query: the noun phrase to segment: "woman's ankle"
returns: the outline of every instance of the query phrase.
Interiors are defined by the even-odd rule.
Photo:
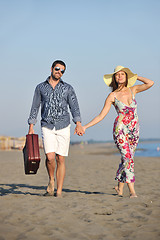
[[[115,186],[115,189],[118,195],[121,195],[119,196],[123,195],[123,190],[119,189],[119,187],[117,186]]]
[[[138,197],[136,196],[138,195],[134,192],[131,193],[130,191],[130,198]]]

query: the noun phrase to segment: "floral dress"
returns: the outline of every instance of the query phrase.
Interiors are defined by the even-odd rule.
[[[130,183],[135,182],[134,167],[134,155],[136,147],[138,143],[139,137],[139,125],[137,111],[137,104],[133,94],[132,92],[132,101],[130,105],[128,106],[120,101],[115,96],[115,100],[114,105],[118,114],[117,118],[115,119],[113,131],[113,136],[115,143],[121,154],[121,162],[117,171],[115,180],[116,179],[120,182],[126,183]]]

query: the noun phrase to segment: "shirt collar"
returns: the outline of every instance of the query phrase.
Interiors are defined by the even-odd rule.
[[[60,83],[64,84],[64,81],[60,78],[59,84]],[[48,82],[49,84],[50,75],[46,80],[46,82]]]

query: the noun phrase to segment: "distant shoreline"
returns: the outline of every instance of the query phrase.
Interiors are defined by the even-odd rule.
[[[103,144],[110,143],[114,143],[114,140],[103,141],[99,140],[94,140],[90,139],[92,140],[78,141],[72,141],[71,139],[71,143],[70,141],[71,145],[77,144],[81,144],[83,143],[86,144],[84,143],[91,144],[101,144],[105,143]],[[139,143],[143,143],[143,142],[147,143],[147,142],[149,143],[150,142],[154,143],[152,142],[160,142],[160,139],[154,138],[153,139],[151,138],[149,139],[141,139],[140,138]]]

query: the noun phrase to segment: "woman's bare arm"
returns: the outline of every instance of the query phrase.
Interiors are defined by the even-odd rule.
[[[97,116],[91,121],[85,125],[83,126],[84,130],[84,131],[88,128],[94,125],[95,125],[104,119],[104,118],[108,113],[110,109],[112,104],[114,101],[114,94],[112,93],[110,93],[106,99],[104,105],[103,109],[102,110],[98,116]]]
[[[132,87],[132,90],[134,94],[135,96],[135,94],[146,90],[153,86],[154,82],[154,81],[151,80],[144,77],[142,77],[138,76],[137,79],[138,80],[144,83],[140,85],[136,85]]]

